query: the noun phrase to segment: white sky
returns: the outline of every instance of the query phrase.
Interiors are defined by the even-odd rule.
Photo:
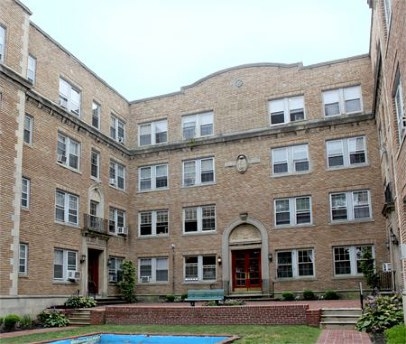
[[[31,20],[130,101],[134,100],[179,91],[182,86],[186,86],[214,72],[243,64],[266,62],[279,63],[291,63],[302,62],[306,65],[369,53],[370,17],[371,13],[366,0],[68,0],[21,0],[33,13]]]

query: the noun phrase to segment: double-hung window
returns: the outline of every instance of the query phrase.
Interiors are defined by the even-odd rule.
[[[100,153],[97,151],[93,149],[91,151],[91,173],[91,177],[98,179],[99,179],[100,173]]]
[[[121,265],[122,265],[124,259],[120,257],[114,257],[110,256],[108,260],[109,278],[109,282],[113,283],[120,282],[122,275]]]
[[[199,255],[197,256],[188,256],[184,257],[184,278],[185,282],[213,281],[216,280],[216,255],[209,255],[205,256]]]
[[[54,252],[53,275],[53,279],[56,280],[65,281],[69,279],[69,272],[77,272],[77,252],[75,251],[60,249],[55,249]]]
[[[69,137],[61,133],[58,133],[57,156],[57,162],[67,166],[75,170],[79,170],[80,154],[80,143]]]
[[[93,101],[92,104],[92,126],[95,128],[100,129],[100,124],[101,106],[97,102]]]
[[[183,211],[184,233],[191,233],[212,231],[216,231],[216,213],[214,205],[206,205],[208,206],[190,207],[184,208]]]
[[[111,185],[118,188],[118,189],[123,190],[125,189],[125,166],[115,161],[110,161],[110,185]]]
[[[28,273],[28,244],[24,243],[20,243],[19,246],[19,275],[21,275],[26,276]]]
[[[80,115],[81,98],[81,94],[79,90],[63,79],[61,78],[59,81],[59,105],[68,111],[69,111],[78,116]]]
[[[30,185],[31,183],[29,178],[23,177],[22,179],[22,183],[21,202],[21,207],[28,209],[30,204]]]
[[[277,278],[295,278],[310,277],[314,277],[314,249],[297,249],[295,250],[291,250],[281,251],[277,252]]]
[[[406,116],[404,100],[403,90],[399,75],[398,73],[394,96],[396,115],[397,115],[398,131],[399,139],[401,143],[402,139],[406,133]]]
[[[295,97],[291,97],[280,99],[270,100],[268,104],[269,109],[270,123],[271,125],[284,124],[291,122],[299,121],[305,119],[304,102],[304,96],[297,96]]]
[[[110,207],[109,212],[109,232],[112,234],[119,234],[126,233],[126,212],[123,210],[112,207]]]
[[[124,143],[125,137],[125,125],[124,121],[123,121],[116,116],[112,114],[111,116],[110,131],[110,137],[120,143]]]
[[[79,200],[79,197],[73,194],[68,193],[57,189],[55,196],[55,221],[74,225],[78,225]]]
[[[310,224],[312,223],[311,198],[310,196],[302,196],[300,197],[292,198],[276,199],[274,209],[275,207],[275,226],[281,226]]]
[[[4,27],[0,25],[0,62],[4,62],[5,50],[6,33],[6,29]]]
[[[366,163],[366,147],[365,140],[366,142],[364,135],[359,137],[348,138],[344,139],[332,140],[326,142],[328,165],[329,168],[345,167],[356,166],[361,165]]]
[[[31,55],[28,56],[27,73],[27,79],[32,83],[36,82],[35,81],[36,71],[36,62],[37,64],[36,58]]]
[[[350,221],[366,219],[371,219],[371,205],[370,194],[369,190],[360,190],[356,191],[335,193],[330,193],[331,219],[333,222],[344,221]]]
[[[271,149],[272,170],[274,175],[289,174],[293,174],[305,172],[309,171],[309,163],[308,144],[298,145]]]
[[[349,87],[332,90],[324,91],[323,96],[324,112],[326,117],[341,115],[345,114],[358,113],[362,111],[361,90],[361,86],[352,86],[354,87]]]
[[[202,137],[213,135],[213,112],[206,112],[208,113],[203,113],[192,115],[182,116],[182,122],[183,138],[184,140]]]
[[[168,257],[158,257],[154,258],[139,258],[139,283],[157,283],[168,282],[168,276],[169,272],[168,265]]]
[[[159,120],[161,121],[156,121],[139,125],[139,144],[140,146],[160,144],[161,143],[167,143],[168,137],[167,120]]]
[[[374,260],[375,258],[374,246],[364,245],[362,246],[348,246],[334,247],[333,251],[334,253],[334,274],[337,276],[349,275],[358,276],[362,275],[361,267],[361,263],[364,259],[365,255],[368,253]]]
[[[33,124],[33,117],[27,114],[25,114],[24,121],[24,142],[28,144],[32,144],[32,140]]]
[[[164,189],[168,187],[168,164],[161,164],[159,165],[147,166],[139,168],[139,190],[142,191]]]
[[[139,213],[139,236],[145,236],[168,235],[168,210],[155,210],[153,211],[143,211]]]
[[[183,162],[183,186],[188,186],[201,185],[215,182],[214,181],[214,158],[202,158],[204,159],[191,160]]]

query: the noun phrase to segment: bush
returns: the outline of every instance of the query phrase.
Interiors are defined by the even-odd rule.
[[[98,304],[97,303],[92,297],[80,296],[70,296],[67,301],[64,303],[65,307],[72,308],[89,308],[94,307]]]
[[[6,315],[4,319],[4,327],[5,331],[11,331],[15,329],[16,324],[20,321],[20,317],[18,315],[14,314],[8,314],[10,315]]]
[[[282,292],[282,297],[284,301],[291,301],[295,300],[295,297],[293,293],[291,292],[284,292],[283,294]]]
[[[385,335],[387,343],[387,344],[391,344],[406,343],[406,326],[402,324],[403,325],[397,325],[389,329],[385,330]]]
[[[69,321],[65,315],[54,310],[50,311],[49,310],[45,310],[38,315],[38,319],[43,326],[44,327],[62,327],[67,326],[69,325]]]
[[[166,302],[174,302],[175,300],[175,295],[166,295],[165,298]]]
[[[403,314],[401,297],[399,295],[389,296],[383,296],[380,295],[376,296],[370,296],[367,298],[363,313],[356,324],[356,328],[360,331],[365,331],[368,333],[382,333],[387,329],[399,324],[403,323]]]
[[[313,300],[317,299],[317,298],[315,294],[312,290],[304,290],[303,295],[304,300]]]
[[[329,290],[325,292],[322,297],[323,297],[324,300],[338,300],[340,298],[338,294],[335,291]]]
[[[19,323],[19,327],[22,329],[29,329],[33,327],[33,321],[31,317],[31,316],[26,314],[21,317]]]
[[[125,301],[131,303],[136,302],[136,297],[134,291],[136,283],[136,270],[133,262],[127,260],[122,263],[121,267],[122,273],[122,280],[118,283],[118,287],[119,287]]]

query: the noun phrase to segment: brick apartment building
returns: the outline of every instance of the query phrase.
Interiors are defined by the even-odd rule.
[[[308,66],[297,64],[250,64],[219,71],[201,79],[178,92],[129,102],[30,20],[30,10],[17,0],[0,0],[0,149],[2,160],[0,166],[1,195],[0,206],[1,243],[0,284],[1,315],[14,312],[35,314],[50,305],[63,303],[73,293],[106,297],[118,295],[117,281],[120,275],[120,264],[124,259],[133,261],[137,268],[137,296],[144,297],[183,293],[192,288],[224,288],[226,294],[280,295],[284,290],[299,293],[306,289],[321,292],[334,289],[340,293],[358,292],[360,281],[366,287],[359,265],[363,253],[369,251],[375,260],[377,271],[391,271],[391,290],[404,291],[406,227],[405,134],[404,86],[406,75],[404,18],[406,4],[402,1],[367,1],[372,11],[370,54]]]

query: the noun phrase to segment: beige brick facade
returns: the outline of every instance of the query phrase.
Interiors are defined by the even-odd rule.
[[[223,288],[226,294],[280,295],[284,290],[300,294],[305,288],[321,293],[327,290],[356,293],[363,278],[357,269],[357,247],[372,247],[378,271],[388,261],[400,270],[400,252],[396,254],[394,244],[386,248],[388,221],[397,221],[398,239],[406,241],[406,234],[400,232],[405,225],[404,206],[405,184],[397,184],[396,210],[385,218],[381,213],[385,203],[384,190],[388,178],[381,151],[384,116],[376,117],[382,107],[387,114],[392,103],[388,95],[377,98],[377,78],[373,76],[378,53],[372,49],[371,54],[309,66],[298,64],[256,64],[240,66],[217,72],[171,94],[129,102],[28,19],[31,12],[17,0],[0,1],[0,24],[7,33],[5,56],[0,66],[1,118],[1,174],[1,271],[0,294],[3,313],[18,312],[27,307],[34,313],[49,305],[61,302],[73,293],[92,294],[102,297],[118,295],[114,266],[121,259],[130,259],[137,267],[137,296],[142,297],[185,293],[192,288]],[[352,138],[360,138],[364,145],[361,150],[366,162],[348,164],[341,168],[329,168],[327,146],[333,139],[347,148]],[[347,91],[359,91],[360,109],[349,114],[328,117],[324,113],[323,94],[332,90],[343,97]],[[282,98],[288,104],[299,96],[304,106],[304,120],[284,119],[289,123],[274,125],[270,119],[270,106]],[[278,151],[286,154],[289,168],[295,164],[294,154],[302,154],[304,148],[306,155],[304,172],[275,173],[273,163]],[[183,125],[192,116],[210,127],[208,136],[183,139]],[[142,145],[141,128],[152,129],[151,139],[158,139],[153,131],[158,120],[166,125],[167,139],[162,143]],[[346,198],[347,221],[332,220],[332,196]],[[404,148],[396,155],[397,165],[389,169],[391,179],[398,181],[404,164]],[[35,81],[31,85],[26,79],[28,54],[36,59]],[[25,113],[31,120],[31,142],[24,142]],[[100,106],[99,129],[92,122],[92,102]],[[381,37],[374,8],[373,42]],[[61,97],[60,79],[68,88],[67,104]],[[28,206],[19,207],[27,198],[22,178],[29,180]],[[404,284],[397,273],[393,287],[399,291]],[[80,273],[76,281],[68,280],[68,270]],[[361,203],[368,215],[355,216]],[[97,152],[97,177],[91,158]],[[192,174],[195,185],[188,185],[187,173]],[[388,129],[386,140],[399,136]],[[119,140],[121,124],[124,128],[123,141]],[[308,204],[303,216],[299,204]],[[76,95],[80,95],[79,107],[75,107]],[[300,145],[301,153],[294,151]]]

